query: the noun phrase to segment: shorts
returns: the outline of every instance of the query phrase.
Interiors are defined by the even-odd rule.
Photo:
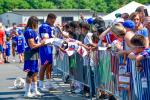
[[[3,47],[4,46],[0,45],[0,50],[1,54],[3,51]]]
[[[7,50],[5,50],[6,56],[10,56],[10,50],[5,49]]]
[[[17,44],[16,46],[16,42],[12,42],[12,48],[16,48]]]
[[[17,50],[18,55],[19,54],[24,53],[24,50]]]
[[[25,59],[24,64],[24,69],[23,70],[27,72],[31,71],[31,72],[35,73],[38,72],[38,52],[35,50],[36,51],[32,50],[30,51],[25,51],[24,54],[24,61]]]
[[[38,60],[25,60],[24,63],[24,69],[22,69],[26,72],[29,72],[30,71],[34,73],[37,73],[39,71],[38,68]]]
[[[40,50],[39,54],[40,54],[41,65],[50,64],[52,64],[53,60],[52,49],[52,47],[44,46],[42,47],[40,47],[39,52]]]

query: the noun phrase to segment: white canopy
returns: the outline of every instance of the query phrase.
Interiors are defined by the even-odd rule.
[[[149,7],[142,4],[138,3],[134,1],[133,1],[128,4],[124,6],[109,14],[103,17],[104,20],[109,20],[110,21],[111,20],[112,21],[116,19],[115,14],[118,13],[122,13],[120,14],[125,13],[126,13],[130,14],[134,12],[135,12],[136,8],[140,6],[145,6],[143,7],[147,8],[149,16],[150,15],[150,11]]]

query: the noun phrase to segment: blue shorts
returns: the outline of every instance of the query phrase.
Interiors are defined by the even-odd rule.
[[[6,56],[10,56],[10,50],[5,49],[7,50],[5,50]]]
[[[25,60],[24,65],[24,69],[22,69],[26,72],[29,72],[30,71],[34,73],[37,73],[38,71],[38,60]]]
[[[40,55],[41,65],[50,64],[52,64],[53,60],[52,49],[52,47],[48,46],[42,46],[44,47],[40,47],[39,52]]]
[[[0,45],[0,50],[1,54],[3,51],[3,47],[4,46]]]
[[[19,54],[24,53],[24,50],[17,50],[18,55]]]

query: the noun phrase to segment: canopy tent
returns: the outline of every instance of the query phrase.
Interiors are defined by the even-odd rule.
[[[149,7],[142,4],[138,3],[134,1],[131,2],[126,5],[122,7],[107,15],[103,17],[104,20],[109,21],[110,24],[110,21],[114,21],[116,19],[115,14],[118,13],[122,13],[120,14],[125,13],[132,14],[130,13],[135,12],[136,8],[140,6],[145,6],[143,7],[147,8],[149,16],[150,15],[150,11]]]

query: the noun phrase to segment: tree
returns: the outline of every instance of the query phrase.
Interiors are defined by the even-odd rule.
[[[96,11],[99,12],[107,12],[108,7],[107,6],[106,2],[103,0],[95,0],[94,6],[92,7],[91,8]]]
[[[55,8],[60,9],[89,9],[99,12],[105,12],[109,13],[123,6],[132,1],[133,0],[123,0],[125,1],[121,0],[0,0],[0,13],[5,13],[3,12],[11,11],[13,9],[57,9]],[[150,3],[150,0],[135,0],[135,1],[143,4],[147,4]]]
[[[51,1],[47,2],[41,2],[39,5],[39,9],[44,9],[42,8],[51,9],[57,8],[56,7],[53,2],[49,2]]]
[[[123,5],[119,5],[119,0],[112,0],[108,5],[107,3],[108,7],[107,12],[110,12],[108,13],[112,12],[117,9],[121,6]]]
[[[79,8],[76,6],[78,6],[76,2],[73,0],[61,0],[61,3],[60,8],[67,9]]]

